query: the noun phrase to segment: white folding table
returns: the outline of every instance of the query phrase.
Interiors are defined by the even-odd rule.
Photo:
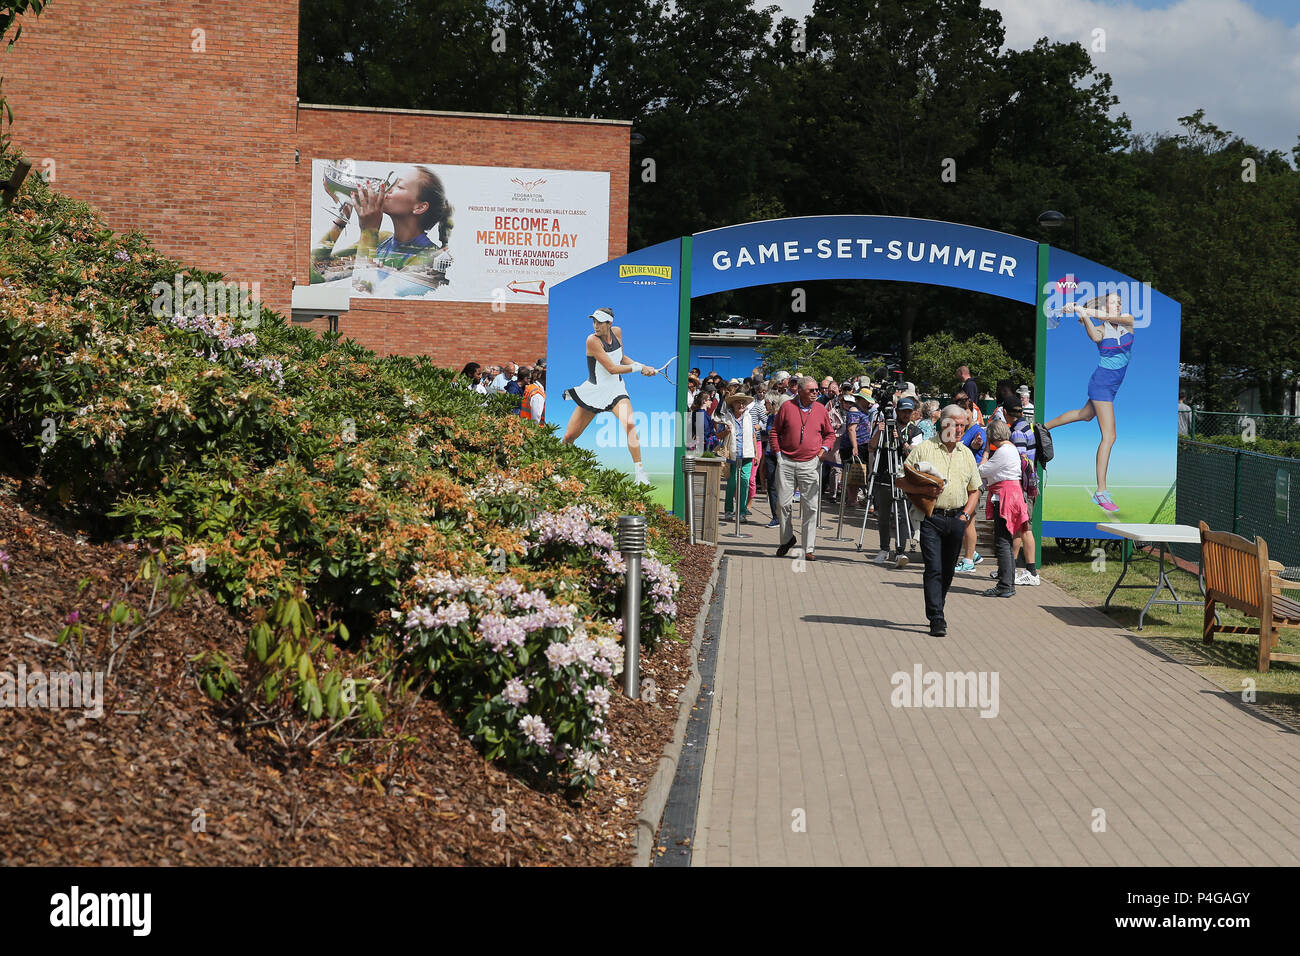
[[[1138,630],[1142,630],[1145,613],[1152,605],[1174,605],[1180,614],[1182,606],[1203,606],[1203,600],[1195,601],[1180,600],[1174,590],[1166,572],[1165,556],[1171,544],[1194,544],[1199,546],[1201,542],[1199,527],[1165,524],[1153,524],[1097,523],[1097,529],[1123,538],[1123,567],[1120,577],[1109,593],[1103,608],[1108,608],[1114,593],[1121,588],[1146,588],[1145,584],[1122,585],[1130,563],[1130,556],[1134,542],[1150,542],[1159,545],[1159,575],[1157,585],[1139,615]],[[1162,590],[1168,590],[1174,600],[1158,598]],[[1204,577],[1198,573],[1198,581],[1204,597]]]

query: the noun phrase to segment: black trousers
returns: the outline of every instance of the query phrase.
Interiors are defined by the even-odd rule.
[[[777,467],[778,455],[768,447],[764,451],[762,465],[772,519],[777,518],[779,514],[779,493],[777,473]]]
[[[876,513],[880,546],[881,551],[890,551],[891,538],[896,538],[894,523],[894,502],[891,495],[888,476],[878,474],[875,480],[873,501]],[[899,541],[900,551],[903,546],[903,542]]]
[[[1013,546],[1014,537],[1001,514],[996,514],[994,527],[995,549],[999,572],[997,585],[1000,590],[1015,591],[1015,566]]]
[[[923,581],[926,616],[928,620],[943,619],[945,599],[951,585],[964,536],[966,524],[960,517],[932,515],[923,520],[920,530],[920,547],[924,564]]]

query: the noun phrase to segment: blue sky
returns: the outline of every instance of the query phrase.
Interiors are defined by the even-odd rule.
[[[1105,29],[1106,51],[1092,53],[1096,68],[1111,75],[1120,110],[1128,115],[1136,132],[1177,132],[1177,118],[1205,107],[1209,121],[1260,146],[1290,153],[1300,136],[1300,0],[983,0],[984,6],[1001,12],[1008,46],[1015,49],[1029,48],[1042,35],[1061,42],[1077,40],[1091,50],[1095,29]],[[779,4],[788,16],[803,16],[811,10],[813,0],[784,0]]]

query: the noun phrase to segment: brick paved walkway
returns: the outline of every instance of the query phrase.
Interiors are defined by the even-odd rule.
[[[729,557],[720,656],[694,846],[695,865],[1300,864],[1300,737],[1231,703],[1193,670],[1157,656],[1055,586],[1022,587],[1011,601],[982,598],[991,561],[955,579],[947,604],[948,637],[930,638],[923,612],[920,561],[901,571],[869,564],[875,537],[869,526],[864,553],[855,552],[856,539],[835,543],[829,513],[817,547],[818,560],[797,573],[791,560],[774,558],[777,531],[743,525],[753,539],[723,542]],[[998,671],[1000,713],[987,719],[971,708],[894,708],[891,674],[922,671]],[[1105,811],[1105,832],[1093,832],[1094,810]],[[755,521],[768,516],[764,501],[755,503]],[[794,832],[801,810],[807,831]]]

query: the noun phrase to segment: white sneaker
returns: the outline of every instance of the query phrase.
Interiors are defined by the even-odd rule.
[[[1015,580],[1015,585],[1040,586],[1041,580],[1038,574],[1029,572],[1027,569],[1020,569],[1016,571]]]
[[[890,555],[888,551],[882,550],[877,553],[872,563],[879,565],[883,565],[888,562]]]
[[[652,484],[645,471],[642,466],[636,466],[634,473],[634,482],[639,485],[648,485]]]
[[[897,552],[895,557],[896,567],[900,569],[905,567],[909,564],[909,559],[907,555],[901,551]]]

